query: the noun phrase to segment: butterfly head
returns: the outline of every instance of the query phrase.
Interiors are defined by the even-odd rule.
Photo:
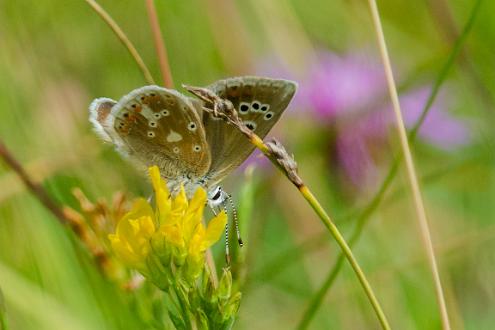
[[[210,208],[214,208],[219,206],[228,198],[228,194],[219,186],[214,187],[214,188],[209,190],[208,195],[208,205]]]

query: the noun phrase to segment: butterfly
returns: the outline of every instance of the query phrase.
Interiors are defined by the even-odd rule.
[[[169,190],[176,193],[182,184],[188,196],[192,195],[198,187],[203,187],[208,193],[208,203],[212,208],[223,204],[228,195],[218,184],[253,152],[254,147],[236,127],[202,110],[206,106],[211,106],[196,98],[188,97],[175,90],[152,85],[136,89],[121,98],[118,102],[108,98],[97,98],[89,106],[90,120],[96,132],[102,139],[115,145],[117,151],[142,167],[158,166],[161,174],[166,180]],[[245,76],[220,80],[206,87],[220,97],[231,102],[245,125],[260,137],[265,137],[287,107],[295,94],[298,85],[294,81],[251,76]]]

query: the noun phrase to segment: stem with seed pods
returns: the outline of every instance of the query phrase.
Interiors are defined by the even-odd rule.
[[[203,110],[211,114],[228,122],[238,128],[240,132],[244,134],[253,145],[257,148],[295,185],[307,202],[308,202],[324,225],[334,238],[353,269],[374,310],[383,329],[390,329],[387,319],[366,277],[341,233],[308,187],[304,183],[297,172],[297,165],[294,159],[288,154],[283,145],[274,139],[270,142],[266,143],[257,135],[245,126],[243,122],[239,119],[237,112],[229,101],[223,100],[210,90],[204,88],[188,86],[183,86],[196,96],[209,104],[213,104],[213,109],[203,107]]]
[[[291,179],[291,175],[287,173],[274,157],[269,147],[256,135],[252,133],[253,137],[249,140],[268,157],[272,163],[276,164],[278,168],[282,170],[292,183],[294,183],[300,192],[316,213],[324,225],[334,238],[341,249],[345,257],[351,265],[357,277],[377,315],[383,329],[390,329],[387,319],[366,277],[353,254],[345,239],[324,209],[308,187],[301,181],[297,183]]]

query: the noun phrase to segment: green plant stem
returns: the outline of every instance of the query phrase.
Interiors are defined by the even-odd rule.
[[[334,238],[341,249],[344,257],[347,259],[354,271],[374,310],[383,329],[390,329],[387,319],[365,275],[344,238],[329,216],[307,186],[303,184],[297,187],[300,192],[316,213],[323,224]],[[251,134],[250,141],[253,144],[269,158],[271,162],[285,174],[287,174],[273,157],[268,147],[261,138],[254,134]]]
[[[391,329],[378,301],[376,298],[370,285],[366,278],[346,241],[330,218],[326,213],[316,198],[306,186],[299,187],[301,193],[321,219],[323,223],[333,236],[341,248],[343,255],[350,263],[367,296],[375,311],[383,329]]]
[[[346,257],[343,253],[340,253],[336,261],[329,274],[320,288],[310,302],[297,328],[300,329],[306,329],[315,315],[325,296],[337,277],[342,267],[344,261]],[[353,246],[357,241],[361,235],[365,224],[371,215],[381,202],[385,195],[398,170],[400,162],[398,158],[397,158],[382,185],[379,191],[368,205],[363,209],[358,218],[356,228],[349,240],[349,245]]]
[[[477,0],[472,9],[459,37],[453,46],[446,61],[440,70],[432,88],[426,103],[420,116],[408,134],[408,138],[411,145],[416,140],[417,134],[432,106],[442,85],[460,53],[463,45],[473,25],[480,7],[482,0]],[[373,198],[363,209],[358,216],[355,228],[349,240],[349,245],[352,247],[359,239],[372,213],[378,208],[397,173],[399,166],[402,161],[402,154],[399,154],[395,159],[388,172],[378,191]],[[342,267],[345,258],[343,254],[340,254],[337,260],[320,288],[311,300],[300,321],[297,329],[306,329],[310,323],[338,275]]]
[[[92,0],[84,0],[107,24],[126,48],[142,72],[144,77],[148,84],[155,84],[154,80],[149,70],[142,59],[137,50],[123,31],[119,26],[112,18],[96,1]]]
[[[327,233],[325,231],[312,235],[305,239],[299,244],[283,251],[279,253],[275,256],[264,262],[264,265],[250,273],[246,280],[246,284],[248,287],[257,281],[269,281],[302,258],[303,256],[322,248],[326,241]],[[438,169],[422,177],[421,181],[431,184],[440,179],[444,179],[446,175],[452,175],[452,173],[462,167],[475,162],[479,162],[482,158],[476,157],[470,157],[459,162],[455,162],[447,166]],[[348,223],[357,218],[351,238],[347,240],[348,244],[352,248],[357,241],[353,244],[353,239],[359,227],[363,229],[358,223],[363,211],[369,207],[369,202],[367,207],[363,208],[360,212],[352,211],[347,215],[340,218],[339,223]],[[383,199],[381,203],[388,205],[394,202],[404,194],[405,187],[399,187],[389,194],[387,199]],[[370,214],[364,219],[369,220]],[[357,237],[363,232],[360,230]],[[334,271],[335,265],[330,270]],[[338,257],[343,256],[340,253]]]

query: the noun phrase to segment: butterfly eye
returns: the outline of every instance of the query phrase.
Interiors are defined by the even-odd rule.
[[[197,129],[197,125],[193,122],[190,122],[188,125],[188,129],[193,132]]]
[[[274,116],[273,112],[269,112],[265,114],[264,118],[265,120],[269,120]]]
[[[217,191],[213,197],[212,199],[214,200],[218,200],[221,196],[221,189],[220,186],[217,190]]]
[[[161,111],[161,115],[164,116],[168,116],[170,113],[168,110],[164,109]]]
[[[148,131],[147,136],[150,138],[154,138],[155,137],[155,133],[151,131]]]
[[[201,146],[197,145],[194,145],[193,147],[193,151],[196,152],[202,151],[201,150]]]
[[[240,104],[239,108],[239,112],[244,114],[248,112],[250,107],[249,104],[243,102],[243,103]]]
[[[157,127],[157,123],[154,121],[149,121],[149,126],[155,128],[153,127]]]

